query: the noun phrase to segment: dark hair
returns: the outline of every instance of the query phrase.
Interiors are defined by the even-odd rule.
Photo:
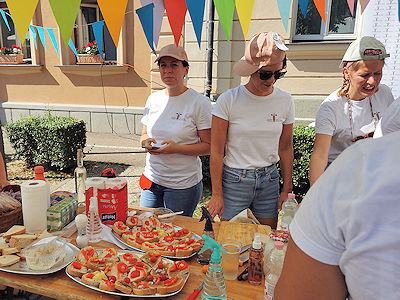
[[[187,61],[183,60],[178,60],[182,62],[183,67],[189,67],[189,63]],[[160,59],[157,61],[158,67],[160,67],[160,63],[161,59]]]
[[[282,69],[286,69],[287,65],[287,59],[286,54],[283,60],[283,65]]]

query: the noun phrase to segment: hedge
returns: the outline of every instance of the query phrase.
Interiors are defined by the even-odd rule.
[[[52,115],[50,112],[46,112],[44,116],[33,115],[5,125],[5,129],[8,138],[15,152],[14,158],[24,160],[29,166],[42,165],[46,168],[60,171],[71,170],[76,164],[76,154],[78,148],[84,148],[86,141],[86,126],[84,121],[75,119],[71,117],[64,117]]]

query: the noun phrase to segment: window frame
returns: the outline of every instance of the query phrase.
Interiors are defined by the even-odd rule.
[[[358,2],[357,7],[355,12],[356,16],[354,28],[354,32],[351,34],[329,34],[329,25],[331,13],[332,1],[334,0],[326,0],[326,5],[325,9],[326,13],[326,24],[320,17],[321,23],[320,30],[320,34],[296,35],[297,16],[299,8],[298,0],[294,0],[293,3],[293,20],[291,28],[292,32],[292,36],[291,40],[294,42],[313,42],[336,41],[347,41],[356,39],[359,35],[362,25],[361,5]]]
[[[81,7],[95,8],[96,10],[96,20],[99,21],[100,21],[100,9],[98,5],[96,4],[85,3],[81,3],[80,5],[80,9],[78,11],[77,20],[76,24],[77,26],[76,38],[77,37],[76,43],[77,43],[76,47],[80,48],[83,44],[84,46],[83,38],[84,34],[83,33],[83,25],[84,27],[83,20],[83,16],[82,12]]]

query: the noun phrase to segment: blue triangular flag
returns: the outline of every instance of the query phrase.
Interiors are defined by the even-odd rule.
[[[46,28],[47,31],[49,35],[54,47],[56,50],[58,57],[59,55],[59,51],[57,42],[56,38],[54,34],[54,30],[51,28]]]
[[[29,24],[30,31],[31,29],[32,36],[34,40],[35,47],[37,50],[37,43],[36,36],[37,36],[34,26],[30,25]]]
[[[151,3],[147,5],[140,8],[136,10],[136,12],[141,22],[142,26],[144,32],[149,45],[155,54],[156,54],[156,52],[153,45],[154,44],[153,37],[153,13],[154,5],[155,4]]]
[[[287,33],[288,27],[288,23],[290,12],[291,4],[292,0],[277,0],[278,7],[282,21],[286,31]]]
[[[201,36],[203,24],[204,10],[205,4],[205,0],[186,0],[186,5],[190,15],[193,25],[199,47],[200,49],[201,40]]]
[[[36,28],[38,32],[39,37],[46,52],[45,38],[44,34],[44,30],[43,27],[37,26],[36,27]]]
[[[9,24],[5,13],[4,10],[0,9],[0,12],[6,25],[7,25],[9,31],[11,31],[10,25]]]
[[[94,33],[95,41],[96,39],[96,44],[98,48],[102,59],[104,60],[103,53],[102,44],[103,46],[103,31],[104,21],[97,21],[99,22],[92,23],[92,28]]]
[[[305,18],[306,18],[308,5],[308,0],[298,0],[299,5],[302,13],[304,17]]]
[[[75,45],[73,43],[72,39],[70,38],[68,45],[72,50],[77,57],[78,57],[78,53],[77,53]]]

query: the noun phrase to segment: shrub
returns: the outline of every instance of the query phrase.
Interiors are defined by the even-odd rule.
[[[9,140],[16,153],[13,158],[25,160],[31,167],[35,165],[42,165],[49,169],[60,170],[70,170],[75,166],[77,149],[85,147],[86,141],[86,126],[84,120],[79,120],[69,117],[54,116],[49,111],[43,116],[29,116],[18,121],[6,124],[5,129]]]

